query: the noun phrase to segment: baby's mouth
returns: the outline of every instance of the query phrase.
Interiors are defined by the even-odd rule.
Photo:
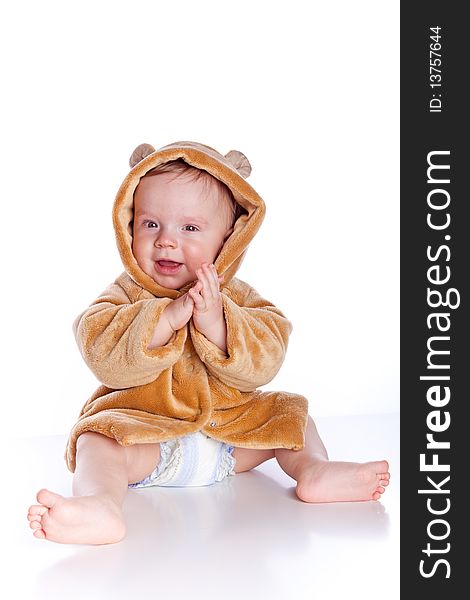
[[[158,260],[157,263],[162,267],[176,267],[183,263],[180,263],[175,261],[167,260]]]
[[[175,261],[162,259],[155,262],[155,268],[158,273],[165,275],[169,275],[177,273],[184,264]]]

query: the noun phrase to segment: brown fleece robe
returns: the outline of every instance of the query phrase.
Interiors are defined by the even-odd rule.
[[[113,218],[118,248],[126,271],[95,300],[74,322],[74,331],[79,348],[86,363],[102,384],[85,404],[71,432],[66,451],[67,466],[74,472],[77,438],[86,431],[95,431],[115,439],[124,446],[139,443],[156,443],[200,431],[212,438],[235,446],[258,449],[287,448],[297,450],[304,446],[308,404],[304,397],[286,392],[262,392],[256,389],[272,380],[280,368],[285,356],[291,325],[281,312],[246,283],[234,277],[250,242],[260,227],[265,211],[264,201],[245,180],[252,170],[243,153],[232,151],[223,156],[208,146],[191,142],[178,142],[155,151],[151,145],[141,144],[131,156],[131,170],[118,191],[113,210]],[[162,287],[140,269],[132,253],[133,194],[142,176],[156,166],[178,159],[207,172],[228,186],[237,202],[244,208],[215,262],[218,274],[223,277],[220,286],[227,329],[227,354],[222,351],[195,328],[192,319],[163,346],[149,350],[148,346],[160,314],[170,302],[188,291],[194,281],[177,290]]]

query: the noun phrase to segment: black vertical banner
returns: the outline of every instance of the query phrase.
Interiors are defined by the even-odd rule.
[[[401,509],[402,519],[401,542],[401,594],[403,598],[458,598],[467,595],[466,534],[469,520],[461,509],[470,504],[470,496],[463,491],[470,479],[467,468],[470,436],[467,407],[470,397],[466,379],[470,379],[469,319],[470,237],[470,196],[466,183],[470,171],[468,99],[469,47],[470,32],[464,13],[465,3],[425,1],[401,3],[401,382]]]

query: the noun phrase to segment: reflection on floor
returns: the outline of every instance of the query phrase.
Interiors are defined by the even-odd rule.
[[[70,600],[118,599],[143,594],[157,598],[234,599],[279,600],[293,597],[300,600],[373,599],[398,600],[399,494],[398,415],[376,415],[372,416],[316,419],[331,459],[360,461],[386,458],[391,464],[392,482],[380,502],[347,503],[310,505],[301,502],[295,497],[294,483],[273,460],[252,471],[232,477],[216,485],[202,488],[157,488],[129,491],[125,506],[129,534],[122,543],[102,547],[67,546],[35,540],[27,526],[24,513],[40,486],[65,494],[69,494],[71,477],[65,469],[62,457],[65,438],[59,436],[17,440],[18,458],[16,469],[15,506],[9,525],[12,529],[10,539],[15,539],[6,586],[14,585],[17,595],[10,592],[5,597],[44,599],[66,598]],[[26,481],[18,481],[18,473],[27,473]]]

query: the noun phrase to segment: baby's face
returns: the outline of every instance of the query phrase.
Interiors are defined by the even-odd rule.
[[[217,198],[215,190],[207,190],[202,181],[191,181],[184,177],[175,178],[173,173],[163,173],[158,175],[144,178],[140,181],[134,196],[133,253],[141,269],[160,285],[170,289],[178,289],[197,279],[196,271],[204,262],[209,263],[214,262],[226,238],[232,231],[230,213],[230,208],[225,200]]]

